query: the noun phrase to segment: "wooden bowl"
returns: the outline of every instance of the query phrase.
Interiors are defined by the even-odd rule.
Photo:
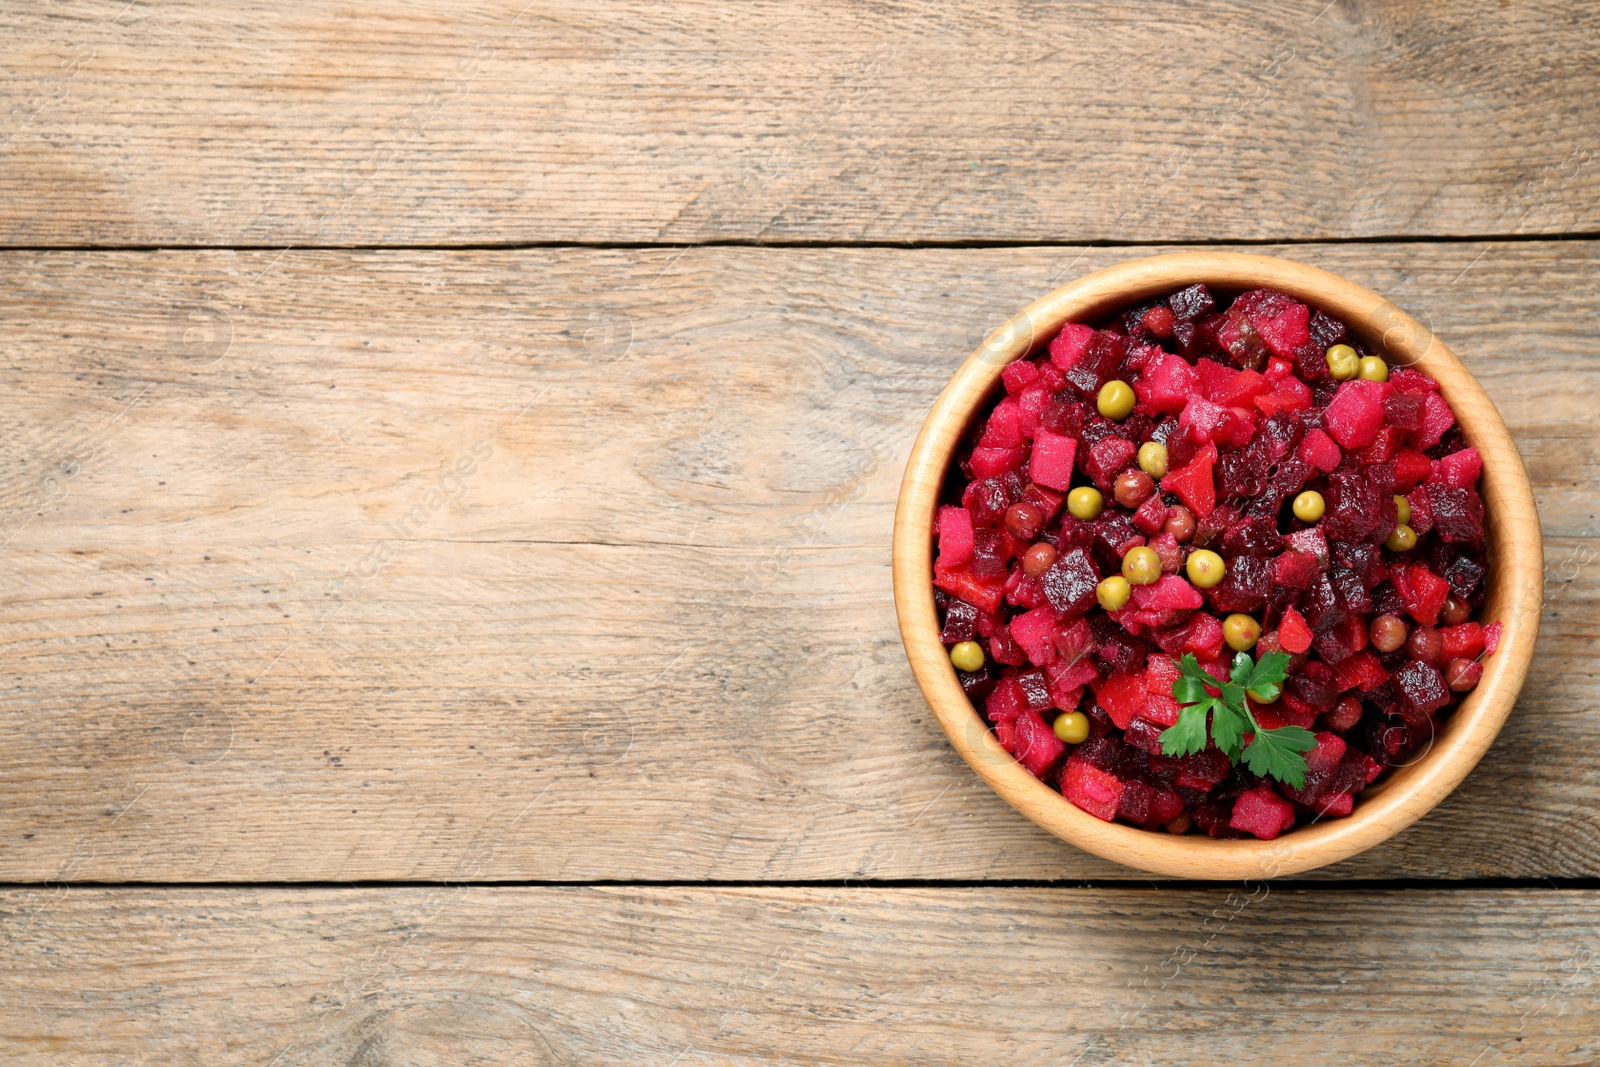
[[[911,453],[898,502],[893,545],[893,586],[902,637],[917,682],[952,744],[994,790],[1035,823],[1079,847],[1130,867],[1182,878],[1236,879],[1294,874],[1344,859],[1385,840],[1418,819],[1455,788],[1483,756],[1505,721],[1527,673],[1539,625],[1543,566],[1539,523],[1524,465],[1503,421],[1482,388],[1443,343],[1393,304],[1366,288],[1309,265],[1271,257],[1222,252],[1193,252],[1131,260],[1085,276],[1033,302],[991,335],[959,368],[928,416]],[[1357,336],[1394,363],[1414,366],[1438,382],[1468,440],[1482,454],[1489,592],[1478,619],[1505,625],[1498,651],[1485,658],[1481,683],[1455,709],[1424,753],[1359,794],[1352,815],[1295,828],[1276,840],[1216,840],[1200,835],[1177,836],[1099,820],[1073,805],[1010,758],[964,694],[941,640],[932,586],[933,518],[951,458],[971,420],[996,396],[1005,364],[1035,352],[1068,321],[1091,322],[1135,303],[1200,281],[1225,294],[1261,287],[1279,289],[1344,321]]]

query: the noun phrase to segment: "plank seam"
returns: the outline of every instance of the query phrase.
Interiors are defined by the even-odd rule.
[[[1021,889],[1172,891],[1240,888],[1258,880],[1236,882],[1196,880],[1108,879],[994,879],[846,879],[804,880],[436,880],[274,881],[227,882],[223,881],[146,881],[0,882],[0,892],[38,889],[144,891],[209,890],[310,891],[415,888],[530,889],[639,888],[730,890],[763,889],[909,889],[972,890]],[[1311,892],[1410,891],[1494,892],[1499,891],[1600,891],[1600,877],[1509,878],[1426,879],[1422,878],[1327,880],[1303,879],[1270,880],[1275,889]]]
[[[1515,233],[1290,237],[1214,238],[1172,240],[1070,239],[1012,240],[967,239],[887,241],[801,240],[742,238],[684,242],[646,242],[519,241],[416,244],[316,244],[298,245],[266,244],[34,244],[0,245],[0,253],[80,252],[135,253],[224,251],[245,252],[305,252],[508,251],[576,249],[611,251],[674,250],[723,247],[793,249],[887,249],[902,250],[1017,249],[1267,247],[1341,245],[1517,243],[1575,243],[1600,239],[1600,230],[1556,233]]]

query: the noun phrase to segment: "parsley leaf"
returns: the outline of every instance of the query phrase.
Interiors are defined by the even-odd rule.
[[[1269,701],[1276,698],[1286,677],[1286,672],[1289,656],[1282,652],[1271,652],[1263,655],[1250,671],[1245,685],[1246,689]],[[1240,657],[1249,660],[1242,652]]]
[[[1306,761],[1300,753],[1313,749],[1318,745],[1315,736],[1309,731],[1295,725],[1269,730],[1258,730],[1243,754],[1245,762],[1252,771],[1263,776],[1269,776],[1286,783],[1297,790],[1303,787],[1307,769]]]
[[[1207,714],[1217,702],[1209,697],[1196,703],[1192,703],[1181,709],[1178,721],[1175,725],[1165,730],[1159,735],[1163,754],[1170,757],[1186,756],[1203,749],[1206,745]]]
[[[1253,773],[1282,781],[1297,789],[1303,787],[1308,765],[1301,753],[1317,747],[1313,733],[1297,726],[1263,729],[1250,710],[1246,692],[1269,702],[1279,697],[1290,657],[1281,652],[1265,653],[1258,662],[1242,651],[1234,659],[1226,683],[1201,669],[1193,652],[1184,655],[1179,662],[1180,676],[1173,682],[1173,697],[1181,706],[1177,723],[1161,733],[1162,753],[1168,756],[1185,756],[1205,749],[1208,738],[1234,765],[1244,761]],[[1207,686],[1220,691],[1220,697],[1210,696]],[[1253,735],[1249,745],[1244,744],[1245,734]]]
[[[1218,748],[1234,763],[1239,762],[1240,753],[1247,724],[1244,717],[1233,707],[1220,703],[1212,718],[1212,736]]]

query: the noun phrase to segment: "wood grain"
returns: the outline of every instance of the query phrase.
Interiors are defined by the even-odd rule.
[[[335,7],[298,0],[233,3],[71,0],[0,11],[8,60],[0,76],[0,241],[26,245],[398,245],[533,242],[1209,240],[1592,232],[1600,227],[1600,28],[1580,5],[1558,2],[1328,3],[1324,0],[1040,4],[1025,0],[904,0],[796,5],[690,0],[664,7],[644,0],[480,0],[443,12],[404,0]]]
[[[1585,916],[1590,897],[1576,892],[1294,892],[1258,885],[1246,892],[1137,890],[574,888],[569,889],[397,888],[378,890],[75,890],[38,900],[15,890],[0,896],[11,939],[0,979],[0,1049],[8,1063],[43,1066],[88,1063],[416,1064],[927,1063],[1226,1065],[1240,1063],[1589,1064],[1596,1059],[1600,936]]]
[[[888,535],[901,467],[924,410],[984,331],[1057,282],[1140,250],[708,250],[633,251],[10,253],[0,257],[0,381],[11,404],[0,430],[4,699],[0,707],[0,878],[15,880],[671,879],[925,878],[1125,878],[1130,873],[1059,844],[996,799],[950,750],[911,682],[891,610]],[[1600,869],[1597,678],[1593,430],[1597,247],[1589,242],[1296,247],[1286,251],[1383,292],[1430,324],[1478,375],[1525,451],[1542,514],[1550,572],[1544,631],[1524,698],[1482,766],[1436,813],[1385,846],[1325,872],[1328,877],[1594,876]]]

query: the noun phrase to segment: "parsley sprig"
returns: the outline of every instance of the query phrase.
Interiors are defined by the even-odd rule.
[[[1165,756],[1185,756],[1206,748],[1208,719],[1210,739],[1234,764],[1244,761],[1252,772],[1277,779],[1297,789],[1303,787],[1308,766],[1302,753],[1317,747],[1313,733],[1295,725],[1266,730],[1258,724],[1245,698],[1247,692],[1266,702],[1279,696],[1289,657],[1283,652],[1266,652],[1257,663],[1248,653],[1239,652],[1234,659],[1229,680],[1224,683],[1201,669],[1193,653],[1184,654],[1180,662],[1180,677],[1173,683],[1173,696],[1182,706],[1178,722],[1159,735]],[[1220,690],[1220,697],[1211,697],[1206,686]],[[1253,735],[1248,745],[1243,743],[1246,733]]]

